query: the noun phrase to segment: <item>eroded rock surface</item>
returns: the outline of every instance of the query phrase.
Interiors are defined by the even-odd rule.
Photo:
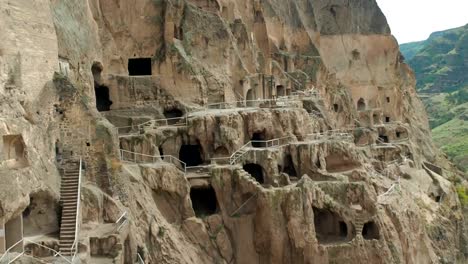
[[[23,263],[35,263],[34,257],[49,261],[58,251],[68,257],[63,247],[75,222],[71,224],[65,208],[79,200],[77,258],[84,263],[223,263],[466,263],[466,206],[460,202],[455,184],[467,184],[433,145],[424,108],[416,95],[414,74],[404,62],[384,16],[375,1],[273,0],[138,0],[32,1],[28,2],[0,0],[0,34],[3,40],[0,46],[0,231],[0,253],[24,237],[26,255],[19,260]],[[60,187],[75,181],[66,178],[66,161],[82,158],[80,196],[75,200],[63,197],[71,191]],[[21,245],[11,251],[21,252]]]

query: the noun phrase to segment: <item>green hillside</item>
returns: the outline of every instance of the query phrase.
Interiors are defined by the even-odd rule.
[[[430,95],[422,98],[428,113],[435,143],[448,155],[450,159],[464,171],[468,173],[468,24],[462,27],[434,33],[425,41],[402,44],[400,49],[407,62],[415,72],[418,92]]]
[[[428,40],[420,42],[404,44],[401,45],[401,51],[407,62],[415,72],[417,81],[417,90],[424,92],[452,92],[468,85],[468,24],[465,26],[440,32],[433,33]]]

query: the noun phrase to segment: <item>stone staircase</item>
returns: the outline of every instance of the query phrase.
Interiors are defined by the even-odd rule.
[[[77,211],[79,204],[78,200],[80,181],[79,177],[80,175],[80,161],[68,160],[63,166],[63,174],[61,184],[61,192],[62,214],[60,232],[60,252],[66,256],[72,256],[73,254],[72,250],[74,245],[78,218]]]
[[[355,223],[354,223],[356,235],[360,236],[362,233],[363,227],[365,223],[364,219],[362,218],[363,217],[357,216],[355,220]]]

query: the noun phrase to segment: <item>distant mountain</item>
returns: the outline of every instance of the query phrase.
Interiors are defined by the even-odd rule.
[[[425,41],[409,43],[400,45],[401,51],[407,62],[413,69],[416,75],[417,83],[417,90],[428,93],[451,92],[456,91],[468,85],[468,24],[462,27],[434,33]]]
[[[462,27],[434,33],[425,41],[408,43],[400,45],[400,49],[407,63],[411,66],[415,73],[417,81],[417,88],[420,93],[428,93],[432,95],[422,97],[429,116],[434,140],[456,165],[468,173],[468,24]]]

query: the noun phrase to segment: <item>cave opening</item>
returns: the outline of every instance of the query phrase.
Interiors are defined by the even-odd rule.
[[[169,119],[168,122],[169,125],[173,125],[179,122],[181,117],[184,115],[183,111],[177,108],[171,108],[173,109],[168,109],[164,110],[164,113],[163,113],[166,119]]]
[[[192,187],[190,190],[190,197],[192,202],[192,206],[195,213],[196,217],[201,218],[211,215],[215,214],[218,210],[218,206],[216,194],[213,188],[211,187]]]
[[[163,155],[164,156],[163,148],[161,144],[160,146],[158,146],[159,155],[160,155],[162,159],[164,159]]]
[[[201,146],[199,144],[195,145],[182,145],[179,151],[179,159],[185,163],[188,167],[197,166],[198,166],[204,163],[202,156],[202,150]]]
[[[130,58],[128,61],[128,68],[129,76],[145,76],[152,75],[152,62],[151,58]]]
[[[333,103],[333,108],[334,112],[338,112],[339,110],[339,105],[335,103],[334,105]]]
[[[61,216],[58,214],[62,212],[59,208],[58,202],[56,202],[52,196],[45,192],[40,192],[31,194],[29,204],[23,212],[22,214],[23,222],[23,229],[24,236],[32,236],[56,233],[59,231],[59,224]]]
[[[221,147],[217,147],[214,152],[214,157],[218,158],[225,157],[230,157],[229,152],[227,148],[223,146],[219,146]]]
[[[245,164],[243,167],[243,169],[247,172],[253,177],[255,178],[255,180],[261,184],[265,183],[264,182],[264,175],[262,166],[261,166],[258,164],[252,163],[248,163],[250,164]]]
[[[401,132],[396,131],[398,132],[396,132],[396,137],[399,138],[401,138]]]
[[[255,97],[253,89],[249,89],[246,94],[246,105],[251,107],[255,105],[254,103]]]
[[[285,158],[284,163],[284,167],[283,172],[289,175],[289,177],[297,177],[297,175],[298,175],[294,166],[293,160],[291,155],[287,155]]]
[[[377,240],[380,238],[378,226],[372,221],[365,223],[362,230],[362,235],[364,239],[369,240],[375,239]]]
[[[358,111],[362,111],[366,109],[366,104],[364,99],[362,98],[360,98],[357,103],[357,107]]]
[[[387,104],[388,103],[390,103],[390,97],[386,97]]]
[[[29,164],[26,156],[25,144],[22,135],[5,135],[2,137],[3,141],[3,148],[4,158],[7,162],[7,166],[12,169],[21,168],[27,167]]]
[[[5,223],[4,228],[5,249],[10,249],[10,252],[23,252],[23,243],[19,242],[23,239],[23,221],[22,214],[12,218],[7,222]]]
[[[389,143],[389,139],[388,136],[384,135],[379,135],[379,141],[385,143]]]
[[[340,242],[346,242],[351,240],[354,235],[353,227],[349,228],[347,223],[336,213],[326,209],[320,209],[313,206],[314,220],[315,230],[317,239],[319,243],[324,244]]]
[[[388,123],[390,122],[390,117],[386,116],[385,118],[385,122]]]
[[[277,97],[284,96],[286,96],[286,91],[284,86],[282,85],[278,85],[277,87],[277,91],[276,93]]]
[[[252,145],[252,147],[257,148],[262,148],[266,147],[266,143],[265,141],[266,137],[264,132],[254,132],[251,139]]]
[[[95,89],[96,103],[96,107],[99,112],[108,111],[110,110],[110,106],[114,103],[110,100],[109,90],[108,86],[100,85],[95,82]]]
[[[326,167],[327,172],[335,173],[349,171],[359,167],[359,163],[351,159],[345,155],[344,154],[332,153],[325,157]]]

